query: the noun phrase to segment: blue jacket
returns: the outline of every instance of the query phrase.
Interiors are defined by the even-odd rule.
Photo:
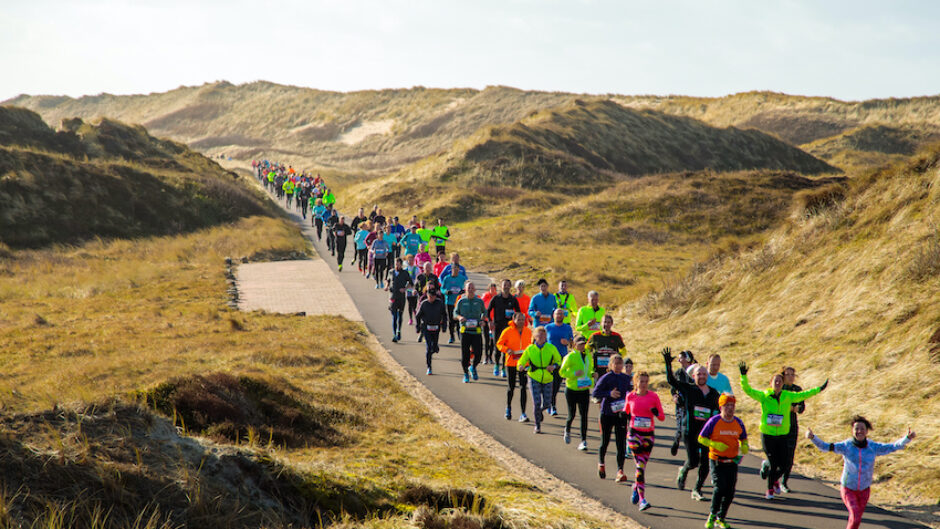
[[[558,350],[561,357],[563,358],[568,354],[567,346],[561,343],[561,339],[565,339],[569,341],[570,344],[573,339],[573,331],[570,325],[565,323],[557,325],[553,322],[544,326],[546,327],[548,341],[554,345]]]
[[[369,234],[368,230],[361,229],[356,232],[354,239],[357,250],[362,250],[367,248],[365,241]]]
[[[855,445],[852,438],[835,444],[825,442],[815,435],[811,441],[822,451],[831,451],[843,456],[844,463],[841,481],[842,486],[855,491],[865,490],[870,487],[873,479],[874,464],[877,456],[884,455],[904,448],[910,441],[909,437],[904,437],[894,443],[879,443],[868,440],[865,448],[861,448]]]
[[[449,275],[445,276],[441,279],[442,291],[445,292],[445,301],[446,305],[455,305],[458,296],[461,290],[462,291],[467,280],[467,276],[459,272],[457,276]]]
[[[420,235],[408,232],[401,239],[402,246],[404,246],[406,255],[417,255],[420,245],[420,244],[424,242]]]
[[[528,312],[535,326],[545,325],[553,321],[552,315],[557,306],[556,298],[551,293],[543,296],[540,292],[532,296],[528,309]],[[535,312],[540,312],[543,319],[540,321]],[[544,318],[549,318],[546,322]]]
[[[438,278],[443,282],[443,279],[448,276],[452,274],[452,264],[448,264],[442,269],[441,273]],[[459,266],[460,271],[458,275],[466,275],[466,271],[464,265]]]

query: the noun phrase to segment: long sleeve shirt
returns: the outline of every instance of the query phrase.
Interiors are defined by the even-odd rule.
[[[858,491],[864,490],[870,487],[873,480],[874,464],[877,456],[888,454],[903,449],[911,440],[906,436],[893,443],[879,443],[867,440],[864,446],[860,446],[853,438],[837,443],[827,443],[815,435],[812,440],[813,444],[822,451],[830,451],[843,456],[844,465],[841,480],[841,485],[851,490]]]
[[[536,325],[545,325],[553,321],[553,312],[557,307],[555,297],[550,294],[543,295],[540,293],[531,297],[527,310],[530,317]]]
[[[616,373],[612,371],[603,375],[597,382],[592,393],[593,397],[601,399],[601,415],[612,415],[617,413],[626,412],[626,397],[633,388],[632,377],[624,373]],[[620,393],[619,397],[615,398],[611,396],[611,391],[616,388]]]
[[[561,358],[556,348],[550,343],[546,341],[542,346],[533,343],[526,348],[516,364],[520,368],[527,368],[528,375],[533,381],[544,384],[552,382],[554,378],[554,372],[548,370],[548,366],[554,366],[555,371],[561,364]]]
[[[686,412],[685,427],[690,439],[695,439],[698,435],[705,423],[719,412],[718,402],[719,394],[714,388],[706,385],[707,392],[703,393],[701,389],[693,383],[681,381],[676,378],[671,368],[671,363],[666,363],[667,383],[682,396]]]
[[[762,434],[777,436],[788,435],[790,428],[790,408],[791,404],[797,403],[817,394],[821,391],[819,387],[800,392],[793,392],[782,390],[778,396],[774,397],[772,388],[762,391],[752,388],[749,383],[747,375],[741,375],[741,385],[744,392],[761,405],[761,421],[759,429]]]

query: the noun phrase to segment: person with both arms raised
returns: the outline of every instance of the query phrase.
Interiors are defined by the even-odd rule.
[[[670,449],[670,453],[674,456],[678,454],[679,445],[682,439],[682,434],[685,429],[685,421],[688,420],[685,413],[685,405],[683,395],[677,389],[669,388],[675,404],[676,430],[673,444]],[[687,370],[695,361],[691,351],[685,350],[679,353],[679,359],[680,367],[675,370],[674,375],[678,381],[689,384],[695,384]]]

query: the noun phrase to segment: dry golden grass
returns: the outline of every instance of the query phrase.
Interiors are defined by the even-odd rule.
[[[601,527],[602,523],[523,482],[473,446],[446,431],[382,369],[366,345],[365,327],[337,317],[298,317],[258,313],[236,313],[225,309],[224,257],[276,252],[304,251],[306,244],[295,227],[277,219],[254,217],[232,224],[178,237],[90,242],[80,246],[3,252],[0,261],[0,353],[0,402],[5,412],[31,412],[125,396],[175,378],[218,372],[249,376],[287,390],[302,401],[342,412],[355,419],[335,425],[349,441],[341,448],[268,449],[271,457],[303,476],[311,490],[337,483],[365,493],[393,497],[417,484],[440,490],[471,489],[485,498],[487,506],[467,507],[466,516],[483,520],[501,517],[505,527]],[[389,513],[346,520],[345,525],[373,527],[430,526],[449,514],[401,503],[402,514]],[[48,524],[53,527],[66,525],[72,504],[57,504]],[[53,438],[35,441],[48,450],[81,450],[81,446],[58,446]]]
[[[713,351],[723,354],[725,372],[736,381],[736,362],[746,360],[753,366],[751,379],[763,385],[786,364],[795,367],[805,388],[831,378],[829,390],[811,400],[800,424],[811,427],[825,439],[847,438],[849,417],[859,412],[873,421],[877,440],[895,440],[912,427],[920,435],[905,452],[879,460],[873,501],[895,505],[914,514],[919,506],[936,504],[940,494],[940,380],[936,376],[938,356],[931,354],[931,338],[940,328],[940,250],[938,240],[940,221],[940,151],[933,151],[854,183],[845,200],[815,211],[795,210],[792,221],[771,234],[766,244],[735,257],[716,259],[672,287],[671,293],[659,292],[622,309],[624,335],[631,350],[646,351],[636,357],[663,373],[658,352],[664,345],[692,349],[700,359]],[[813,451],[803,439],[798,460],[805,468],[829,479],[837,479],[842,461]],[[744,399],[740,408],[747,424],[756,424],[759,411],[752,400]]]

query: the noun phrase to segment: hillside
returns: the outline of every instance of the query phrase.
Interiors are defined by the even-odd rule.
[[[77,116],[86,119],[102,116],[145,125],[154,135],[170,137],[209,154],[221,153],[242,160],[255,158],[290,159],[299,165],[333,168],[349,173],[387,172],[449,147],[454,140],[471,134],[483,126],[514,122],[531,112],[571,100],[574,96],[559,93],[529,92],[503,87],[491,87],[484,90],[423,88],[378,90],[343,93],[257,82],[235,86],[225,81],[194,87],[182,87],[165,93],[128,96],[99,95],[77,98],[42,96],[21,96],[3,104],[22,106],[40,113],[48,123],[57,123],[63,118]]]
[[[818,140],[801,146],[806,151],[832,164],[848,170],[858,170],[886,165],[899,161],[913,154],[920,148],[940,140],[940,125],[922,123],[924,124],[893,126],[878,124],[865,125],[851,129],[831,137]]]
[[[745,358],[753,367],[751,379],[763,384],[786,364],[795,367],[804,386],[813,386],[829,376],[831,388],[808,403],[809,411],[801,422],[829,440],[848,437],[848,417],[859,412],[873,421],[878,440],[896,439],[912,426],[920,435],[904,454],[879,461],[873,497],[875,502],[900,501],[914,513],[918,504],[935,504],[940,494],[940,422],[934,410],[940,409],[940,380],[936,376],[940,352],[940,145],[902,163],[851,181],[843,199],[832,188],[803,192],[790,220],[769,234],[767,242],[739,255],[720,255],[621,311],[631,350],[649,351],[640,360],[661,366],[657,351],[664,345],[693,350],[699,359],[714,351],[723,354],[725,372],[732,376],[737,362]],[[802,439],[798,462],[834,480],[839,475],[840,460],[814,452]],[[751,425],[759,419],[754,402],[744,398],[742,413]]]
[[[12,246],[38,246],[56,242],[74,242],[95,237],[128,237],[189,231],[250,215],[271,214],[271,208],[258,192],[240,182],[239,177],[180,144],[152,137],[141,126],[130,126],[108,119],[88,124],[79,119],[66,120],[58,133],[48,127],[37,113],[14,107],[0,107],[0,243]]]
[[[704,170],[727,171],[758,169],[789,170],[811,174],[835,171],[830,165],[776,139],[756,131],[742,131],[734,128],[718,129],[695,120],[647,110],[632,110],[608,101],[585,102],[577,99],[573,104],[534,113],[515,124],[485,128],[469,138],[457,142],[452,149],[402,169],[399,173],[351,187],[342,193],[351,197],[350,207],[368,203],[379,203],[403,209],[403,213],[430,217],[445,216],[451,221],[463,221],[487,214],[498,214],[510,202],[514,210],[560,203],[572,195],[592,193],[626,179],[652,173]]]

